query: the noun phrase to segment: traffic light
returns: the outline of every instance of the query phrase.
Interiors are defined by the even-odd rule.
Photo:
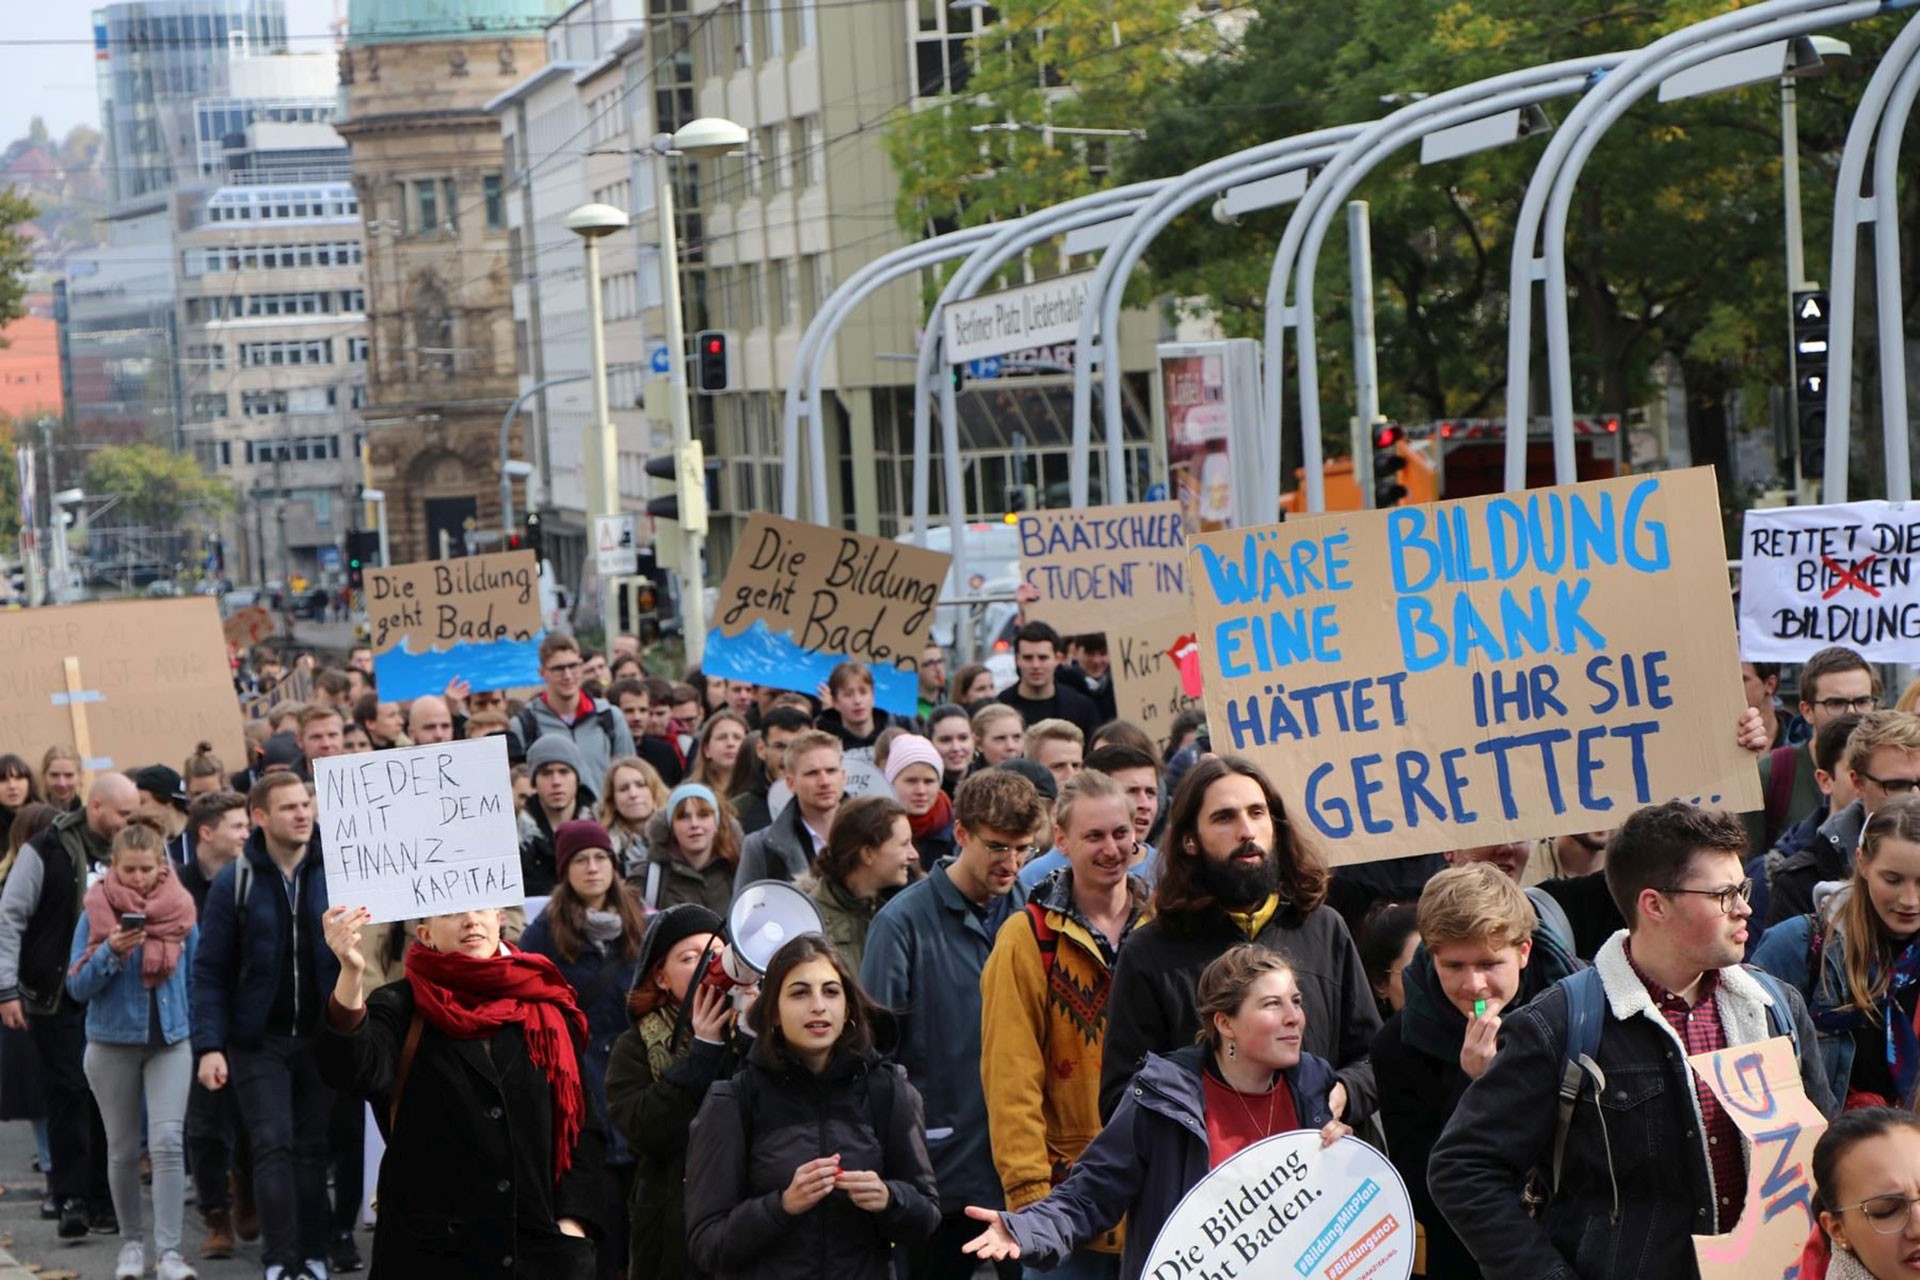
[[[734,390],[737,384],[737,369],[734,361],[732,335],[727,331],[707,330],[696,333],[696,388],[700,394],[717,394]]]
[[[379,564],[379,536],[375,530],[350,530],[346,536],[345,553],[348,583],[351,589],[358,591],[363,589],[365,567]]]
[[[1400,448],[1406,437],[1405,429],[1397,425],[1385,424],[1374,428],[1372,461],[1373,479],[1373,506],[1378,509],[1396,506],[1409,496],[1409,489],[1396,477],[1407,468],[1407,460]]]
[[[509,532],[506,544],[506,550],[530,550],[535,553],[537,562],[544,560],[541,518],[537,512],[528,512],[524,518],[522,529]]]
[[[678,523],[685,533],[703,535],[708,532],[708,503],[707,476],[719,469],[718,459],[708,463],[699,441],[692,441],[671,454],[649,459],[643,467],[649,476],[669,481],[674,485],[675,493],[649,498],[646,509],[649,516]]]
[[[1825,443],[1829,348],[1829,302],[1825,291],[1811,290],[1794,294],[1792,367],[1795,377],[1795,399],[1802,478],[1821,479],[1826,469]]]

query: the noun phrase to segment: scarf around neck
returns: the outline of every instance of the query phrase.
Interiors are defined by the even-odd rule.
[[[88,923],[88,944],[72,970],[78,972],[118,926],[120,914],[137,913],[147,916],[140,952],[141,980],[144,988],[155,989],[170,979],[179,962],[185,940],[196,924],[196,909],[192,896],[179,881],[169,859],[162,858],[159,876],[151,892],[143,896],[122,882],[111,870],[87,892],[83,909]]]
[[[591,941],[604,945],[618,940],[624,932],[624,922],[617,911],[588,908],[584,913],[583,933]]]
[[[1910,1106],[1920,1083],[1920,1007],[1910,1019],[1900,1007],[1900,997],[1920,979],[1920,938],[1913,940],[1895,957],[1877,1014],[1885,1030],[1885,1054],[1896,1097],[1888,1102],[1897,1107]],[[1857,1007],[1820,1010],[1811,1015],[1816,1029],[1827,1034],[1851,1034],[1867,1022],[1867,1014]],[[1831,937],[1822,947],[1822,964],[1840,964],[1842,952],[1833,943],[1847,944],[1847,940]],[[1869,966],[1870,977],[1877,966]]]
[[[953,810],[951,798],[943,791],[936,794],[934,803],[924,814],[917,817],[908,814],[912,838],[918,840],[937,834],[951,827],[953,823]]]
[[[405,965],[420,1016],[442,1034],[454,1040],[484,1040],[509,1023],[519,1023],[530,1060],[548,1079],[552,1101],[554,1140],[553,1167],[556,1181],[569,1168],[585,1114],[585,1098],[573,1039],[586,1035],[587,1023],[568,984],[550,960],[538,954],[516,951],[482,959],[415,946],[407,949]]]

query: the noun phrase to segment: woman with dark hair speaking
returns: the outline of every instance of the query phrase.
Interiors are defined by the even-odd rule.
[[[698,1267],[716,1280],[776,1280],[804,1276],[835,1280],[885,1280],[892,1275],[893,1249],[930,1237],[941,1221],[919,1095],[898,1067],[879,1061],[873,1051],[872,1008],[847,963],[822,935],[804,933],[781,947],[770,962],[749,1018],[756,1040],[747,1068],[732,1080],[714,1086],[694,1123],[688,1157],[686,1203],[689,1254]]]

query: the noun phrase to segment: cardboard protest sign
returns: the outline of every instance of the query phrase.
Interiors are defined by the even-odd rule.
[[[313,761],[317,826],[321,833],[329,900],[335,906],[367,906],[375,923],[484,908],[522,905],[524,894],[505,734],[485,738],[324,758]]]
[[[876,706],[909,717],[918,709],[918,665],[950,559],[948,555],[866,535],[754,513],[729,566],[701,665],[707,674],[811,694],[840,662],[855,658],[873,669]]]
[[[277,620],[269,611],[258,605],[250,605],[238,609],[223,621],[223,633],[228,642],[237,647],[259,643],[275,634],[278,628]]]
[[[1677,796],[1734,812],[1761,807],[1756,769],[1733,739],[1744,702],[1738,671],[1716,490],[1711,470],[1703,468],[1420,506],[1355,512],[1199,536],[1192,557],[1197,636],[1214,749],[1250,755],[1265,768],[1294,817],[1337,865],[1613,827],[1635,808]]]
[[[1815,1220],[1811,1166],[1813,1148],[1828,1124],[1806,1094],[1790,1038],[1784,1037],[1689,1057],[1690,1066],[1710,1088],[1750,1144],[1749,1181],[1737,1228],[1725,1235],[1693,1237],[1702,1280],[1749,1280],[1753,1277],[1791,1275]]]
[[[316,688],[310,670],[296,667],[267,690],[242,698],[241,702],[242,710],[250,720],[265,718],[276,708],[289,703],[302,703],[312,700]]]
[[[1875,663],[1920,662],[1920,583],[1915,576],[1915,559],[1920,556],[1920,512],[1878,500],[1853,503],[1746,511],[1741,540],[1740,654],[1743,661],[1802,662],[1823,648],[1843,644]]]
[[[1050,623],[1065,636],[1098,632],[1106,635],[1118,716],[1139,723],[1153,738],[1165,739],[1175,715],[1199,700],[1183,692],[1179,671],[1167,654],[1179,638],[1192,630],[1187,584],[1186,521],[1178,502],[1151,503],[1023,513],[1019,519],[1022,582],[1040,595],[1023,606],[1026,619]]]
[[[30,757],[55,744],[77,748],[88,773],[166,763],[176,768],[196,741],[206,740],[230,767],[240,768],[248,759],[221,622],[214,599],[197,597],[94,603],[0,613],[0,738]]]
[[[1187,1193],[1156,1237],[1140,1274],[1153,1280],[1247,1280],[1284,1275],[1292,1280],[1402,1280],[1411,1275],[1415,1253],[1415,1225],[1406,1186],[1385,1156],[1350,1136],[1322,1150],[1317,1131],[1301,1130],[1269,1137],[1242,1150],[1213,1169]]]
[[[879,766],[873,762],[871,748],[862,748],[846,752],[843,757],[845,784],[843,799],[849,800],[869,795],[892,796],[893,792]],[[768,805],[770,817],[777,818],[792,799],[792,793],[783,775],[771,783],[768,790]]]
[[[531,550],[365,569],[369,637],[374,654],[376,677],[382,698],[400,701],[442,692],[454,677],[465,678],[474,690],[484,691],[540,684],[538,648],[545,635],[540,611],[538,559]]]

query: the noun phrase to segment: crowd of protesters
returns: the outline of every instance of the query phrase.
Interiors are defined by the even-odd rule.
[[[629,635],[601,654],[555,633],[539,647],[541,688],[384,699],[367,648],[287,684],[306,659],[259,647],[236,657],[236,693],[251,712],[246,761],[185,741],[178,759],[95,773],[64,743],[0,754],[0,1118],[32,1121],[47,1217],[62,1240],[117,1236],[116,1278],[193,1278],[198,1260],[256,1252],[266,1280],[318,1280],[370,1266],[378,1276],[960,1278],[978,1273],[1134,1280],[1173,1208],[1211,1168],[1269,1135],[1303,1129],[1378,1146],[1405,1182],[1423,1238],[1423,1274],[1446,1280],[1695,1276],[1692,1239],[1739,1226],[1749,1176],[1747,1144],[1686,1055],[1787,1035],[1808,1097],[1834,1120],[1811,1163],[1819,1218],[1799,1274],[1848,1280],[1910,1274],[1920,1254],[1920,715],[1882,707],[1879,675],[1858,654],[1832,648],[1799,670],[1797,707],[1780,705],[1778,668],[1744,666],[1750,710],[1731,731],[1756,758],[1764,809],[1733,816],[1674,801],[1623,814],[1618,828],[1379,862],[1313,845],[1258,765],[1214,750],[1197,709],[1155,736],[1117,716],[1105,640],[1026,622],[1015,633],[1011,684],[927,647],[914,715],[875,706],[873,673],[847,661],[816,690],[790,691],[650,665]],[[311,789],[314,759],[504,734],[527,903],[388,924],[329,899]],[[757,987],[715,982],[735,897],[762,880],[792,884],[820,919],[767,959]],[[370,1122],[384,1151],[370,1186],[362,1171]]]

